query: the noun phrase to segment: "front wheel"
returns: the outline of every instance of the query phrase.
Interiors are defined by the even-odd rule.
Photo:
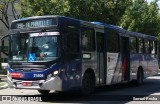
[[[91,94],[94,90],[95,84],[94,85],[94,80],[93,79],[95,78],[92,78],[91,74],[87,73],[85,73],[83,77],[82,84],[82,86],[81,91],[83,95],[87,95]]]
[[[51,91],[49,90],[38,90],[39,93],[44,95],[49,93]]]

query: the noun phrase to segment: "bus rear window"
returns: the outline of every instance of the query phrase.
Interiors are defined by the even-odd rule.
[[[82,28],[82,47],[83,51],[95,51],[95,34],[94,30],[88,28],[84,28],[83,30]]]
[[[115,32],[111,32],[108,34],[107,41],[107,51],[110,52],[116,53],[119,52],[119,38],[118,34],[114,33]]]

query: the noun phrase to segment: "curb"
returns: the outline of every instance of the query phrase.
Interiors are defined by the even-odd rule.
[[[0,85],[0,90],[3,89],[4,89],[8,88],[8,84],[6,80],[4,79],[7,78],[7,75],[0,74],[0,82],[6,82],[5,85],[1,86]]]
[[[2,74],[0,74],[0,76],[2,76],[6,77],[8,75]]]
[[[1,74],[0,73],[0,77],[7,77],[7,75]]]
[[[4,84],[6,85],[0,86],[0,90],[3,89],[9,88],[8,87],[8,83]]]

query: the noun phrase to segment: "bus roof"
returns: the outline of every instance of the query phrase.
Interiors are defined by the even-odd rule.
[[[90,22],[97,25],[101,25],[102,26],[103,24],[104,27],[112,29],[121,33],[125,34],[129,36],[139,37],[144,38],[151,40],[157,40],[157,38],[155,36],[143,34],[141,33],[129,31],[122,28],[122,27],[109,24],[105,24],[100,22]]]
[[[149,39],[153,40],[158,39],[154,36],[148,35],[136,32],[129,31],[124,29],[121,27],[109,24],[105,24],[101,22],[89,22],[78,19],[73,18],[69,17],[62,16],[56,15],[46,15],[44,16],[36,16],[23,18],[15,20],[12,21],[12,23],[21,21],[25,21],[33,19],[47,18],[60,17],[75,21],[75,20],[80,22],[85,25],[92,26],[90,27],[103,28],[108,28],[116,31],[123,34],[130,36],[140,37]]]
[[[34,19],[47,18],[60,17],[57,15],[46,15],[44,16],[36,16],[30,17],[22,18],[15,20],[11,21],[13,22],[26,21],[27,20]]]

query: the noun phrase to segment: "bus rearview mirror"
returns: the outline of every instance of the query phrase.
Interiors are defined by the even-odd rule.
[[[2,46],[1,47],[1,52],[6,55],[8,56],[8,48],[5,43],[8,43],[4,41],[8,41],[8,35],[7,35],[5,36],[1,39],[2,44],[1,42]]]

